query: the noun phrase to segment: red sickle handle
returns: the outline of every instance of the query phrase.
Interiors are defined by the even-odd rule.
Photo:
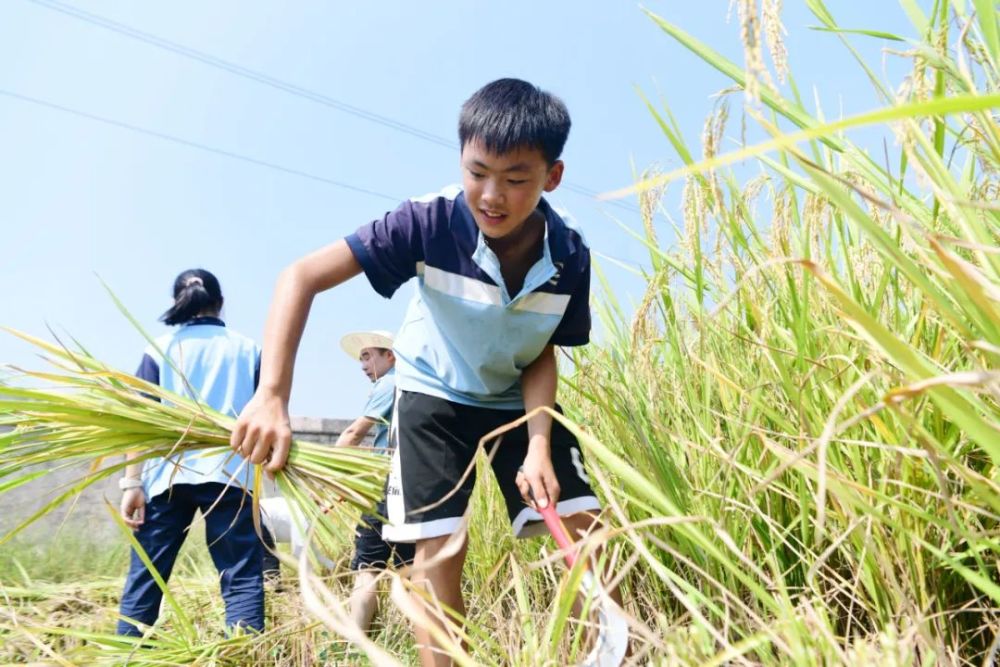
[[[576,562],[577,554],[554,506],[548,505],[544,508],[538,508],[536,503],[536,509],[537,509],[553,537],[558,547],[563,550],[565,559],[569,567],[572,568]]]
[[[577,559],[577,554],[554,505],[548,504],[543,508],[539,507],[532,490],[529,485],[528,493],[535,506],[534,509],[539,512],[543,520],[554,539],[558,547],[563,551],[565,560],[570,568],[574,566]],[[523,466],[518,471],[523,474]]]

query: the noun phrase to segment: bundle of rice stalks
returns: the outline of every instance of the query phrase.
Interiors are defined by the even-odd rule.
[[[106,366],[77,344],[75,350],[10,329],[6,330],[41,349],[54,370],[45,372],[12,368],[12,375],[0,387],[0,424],[13,425],[13,430],[0,436],[0,494],[66,468],[90,462],[89,471],[0,539],[1,544],[89,486],[125,469],[125,453],[134,453],[131,463],[162,457],[177,462],[183,454],[198,451],[200,456],[229,452],[229,438],[235,419],[194,400]],[[337,543],[338,524],[352,525],[355,512],[372,508],[382,494],[389,460],[367,449],[337,448],[294,440],[285,468],[276,474],[275,483],[304,529],[315,526],[315,540],[320,546]],[[261,468],[247,462],[237,475],[246,488],[254,490],[255,515],[262,479]]]

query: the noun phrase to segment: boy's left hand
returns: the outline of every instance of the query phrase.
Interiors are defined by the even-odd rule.
[[[526,503],[539,508],[545,508],[550,504],[554,506],[558,501],[560,494],[560,487],[552,464],[549,443],[540,439],[533,438],[528,447],[528,453],[516,478],[516,483]]]

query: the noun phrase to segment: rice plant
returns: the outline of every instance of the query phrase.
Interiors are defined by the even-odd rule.
[[[0,493],[33,482],[62,468],[89,462],[90,471],[0,539],[4,543],[30,524],[81,492],[84,488],[125,469],[124,453],[136,452],[135,462],[162,457],[177,461],[185,451],[208,455],[229,451],[229,437],[235,419],[194,400],[104,365],[81,347],[75,350],[14,331],[10,332],[41,349],[54,369],[48,372],[16,369],[15,382],[0,387],[0,416],[16,428],[0,436]],[[338,535],[360,510],[371,509],[380,497],[388,465],[384,457],[362,448],[334,448],[298,441],[292,445],[287,466],[274,476],[277,487],[293,506],[302,530],[314,525],[319,543],[335,543]],[[247,466],[236,481],[257,492],[253,497],[255,515],[259,518],[258,501],[262,478],[260,466]],[[30,386],[31,381],[43,384],[41,388]]]
[[[650,263],[647,293],[629,317],[608,291],[600,308],[610,341],[575,355],[575,418],[591,431],[590,452],[611,475],[604,489],[619,507],[622,526],[684,516],[694,522],[628,532],[631,548],[641,555],[645,593],[662,604],[644,609],[650,621],[667,627],[662,652],[694,662],[746,661],[752,664],[982,664],[994,657],[998,606],[996,518],[1000,501],[995,472],[1000,452],[1000,217],[995,203],[998,185],[997,16],[990,3],[935,2],[932,16],[905,2],[923,39],[896,55],[914,64],[909,78],[892,91],[872,77],[887,105],[871,113],[829,122],[806,110],[789,71],[787,96],[761,71],[762,55],[740,67],[664,18],[650,14],[665,33],[732,80],[735,87],[707,119],[702,160],[680,134],[668,108],[648,103],[683,166],[666,174],[648,174],[627,191],[641,193]],[[734,95],[770,141],[721,154],[730,103]],[[683,185],[683,221],[675,226],[678,244],[665,248],[655,235],[663,188]],[[876,158],[851,141],[848,130],[876,122],[891,132],[895,148]],[[822,1],[809,4],[827,31],[841,30]],[[760,169],[743,182],[727,166],[752,158]],[[672,637],[701,637],[680,648]]]

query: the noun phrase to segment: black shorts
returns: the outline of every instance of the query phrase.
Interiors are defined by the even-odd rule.
[[[382,521],[377,515],[363,514],[355,532],[354,551],[350,566],[351,570],[374,569],[385,569],[390,560],[397,569],[413,562],[415,548],[413,544],[397,544],[385,541],[382,536]],[[376,511],[384,515],[384,504],[380,504]]]
[[[387,523],[383,528],[383,536],[395,542],[409,542],[451,534],[459,526],[475,484],[474,458],[480,439],[489,432],[524,415],[524,410],[501,410],[469,406],[414,392],[397,391],[391,435],[395,450],[387,491]],[[526,456],[528,440],[527,425],[504,434],[492,460],[492,468],[499,483],[515,536],[526,537],[545,532],[540,515],[525,503],[515,483],[515,477]],[[582,511],[600,511],[600,504],[590,486],[577,439],[557,421],[553,420],[551,439],[552,464],[561,489],[557,510],[563,517]],[[494,443],[486,443],[487,453]],[[468,478],[460,482],[468,470]]]

